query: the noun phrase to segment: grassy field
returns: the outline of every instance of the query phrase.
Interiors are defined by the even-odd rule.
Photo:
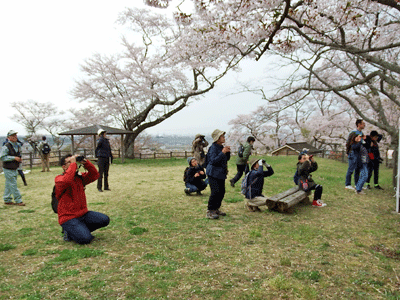
[[[51,173],[42,173],[37,168],[27,175],[28,186],[24,187],[18,177],[19,185],[26,207],[0,205],[0,299],[400,299],[400,250],[399,215],[394,214],[395,200],[391,182],[391,170],[382,167],[380,182],[385,191],[372,190],[362,197],[344,189],[345,164],[325,159],[319,159],[319,170],[313,174],[314,180],[324,186],[323,200],[329,205],[324,208],[314,208],[309,205],[300,205],[290,214],[282,214],[262,208],[263,213],[252,213],[245,210],[239,184],[234,188],[226,185],[227,192],[221,208],[229,215],[218,220],[205,219],[207,202],[210,191],[206,189],[203,196],[185,196],[182,178],[187,163],[185,159],[135,161],[110,166],[110,192],[98,193],[94,183],[86,188],[89,209],[109,214],[111,225],[94,233],[96,240],[85,246],[63,241],[57,219],[50,206],[50,197],[55,177],[62,169],[54,167]],[[296,157],[266,157],[267,161],[274,167],[275,174],[265,180],[264,195],[273,195],[293,186],[292,178],[296,162]],[[236,170],[234,157],[229,166],[231,179]],[[4,190],[4,176],[0,176],[0,191]]]

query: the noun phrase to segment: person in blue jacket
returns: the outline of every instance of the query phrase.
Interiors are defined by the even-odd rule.
[[[263,160],[253,159],[251,163],[250,162],[251,169],[250,173],[246,179],[248,180],[247,184],[248,187],[246,191],[245,198],[247,199],[246,206],[250,212],[261,212],[258,206],[266,205],[267,198],[262,194],[264,183],[264,178],[271,176],[274,174],[272,167]],[[264,171],[263,166],[265,166],[268,170]]]
[[[227,164],[230,158],[230,146],[224,146],[225,140],[225,132],[217,129],[212,132],[213,143],[209,149],[207,155],[207,160],[208,162],[206,170],[206,174],[208,178],[211,191],[208,203],[208,208],[206,216],[210,219],[218,219],[220,215],[225,217],[226,213],[220,211],[221,204],[225,194],[225,181],[228,173]]]
[[[189,194],[195,192],[199,195],[203,195],[200,193],[207,187],[207,183],[203,180],[207,177],[206,176],[205,172],[202,166],[200,166],[196,158],[192,157],[188,157],[187,160],[189,164],[189,167],[185,170],[184,179],[185,183],[185,187],[184,191],[187,195],[191,195]]]

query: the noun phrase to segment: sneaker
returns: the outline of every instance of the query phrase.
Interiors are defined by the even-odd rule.
[[[366,189],[371,189],[371,186],[368,184],[366,187]]]
[[[207,218],[212,219],[218,219],[219,217],[219,215],[215,212],[217,211],[212,210],[208,210],[206,216]]]
[[[245,204],[247,208],[250,212],[254,212],[254,207],[250,205],[247,203]]]
[[[67,232],[65,231],[64,230],[63,240],[66,241],[71,241],[71,240],[68,236]]]
[[[197,191],[196,194],[201,196],[202,195],[201,191]]]
[[[25,203],[21,202],[20,203],[16,203],[13,205],[21,206],[25,206]]]
[[[103,192],[103,190],[102,189],[98,189],[99,192]]]
[[[376,189],[383,190],[383,188],[378,185],[377,184],[374,188]]]
[[[365,195],[366,193],[362,190],[360,191],[356,191],[356,194],[359,195]]]
[[[355,190],[355,188],[350,185],[346,186],[345,185],[345,189],[351,190]]]
[[[313,207],[324,207],[328,204],[322,202],[321,200],[314,200],[312,204]]]
[[[5,202],[4,205],[14,205],[14,203],[12,202]]]
[[[226,216],[226,213],[221,211],[218,209],[215,211],[217,215],[222,216]]]
[[[108,188],[106,188],[103,190],[110,191],[112,190]]]
[[[235,186],[235,182],[234,184],[233,179],[231,179],[230,182],[231,187],[234,187]]]
[[[190,189],[189,188],[185,188],[184,191],[186,194],[186,195],[190,195]]]

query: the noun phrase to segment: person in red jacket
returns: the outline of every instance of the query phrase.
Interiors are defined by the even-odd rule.
[[[110,221],[108,216],[98,212],[88,211],[85,192],[85,186],[95,181],[99,178],[99,174],[95,166],[88,160],[84,159],[78,162],[88,171],[83,173],[79,172],[79,170],[76,159],[79,155],[73,155],[69,154],[61,158],[60,164],[65,172],[61,175],[56,176],[55,181],[55,195],[58,200],[58,220],[64,231],[64,240],[68,241],[72,240],[80,244],[87,244],[92,241],[94,237],[91,232],[108,225]]]

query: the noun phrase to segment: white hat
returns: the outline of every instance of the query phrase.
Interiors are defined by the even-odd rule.
[[[100,128],[97,132],[97,133],[99,136],[104,132],[106,132],[106,130]]]
[[[11,130],[7,133],[7,137],[10,136],[17,134],[19,132],[13,131],[15,130]]]

